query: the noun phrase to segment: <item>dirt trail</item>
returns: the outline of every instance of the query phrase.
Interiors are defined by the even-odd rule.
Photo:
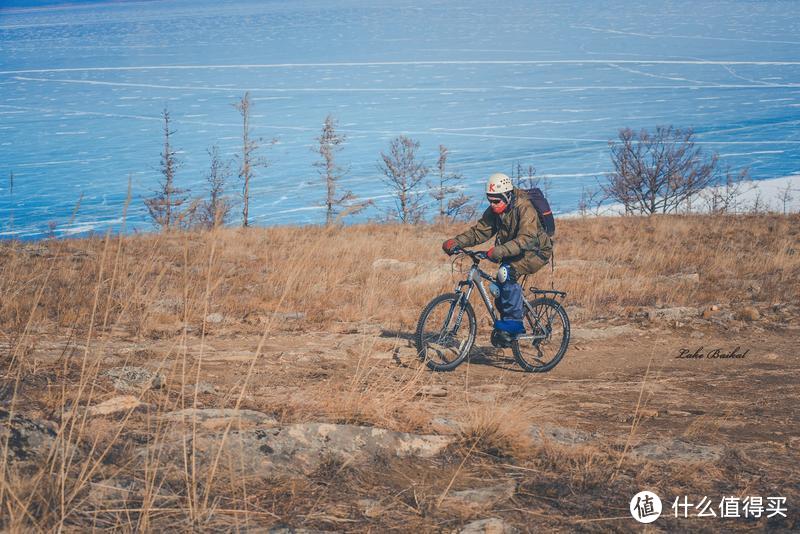
[[[262,336],[219,327],[202,340],[197,334],[187,337],[185,352],[192,364],[201,361],[199,380],[214,387],[214,393],[200,396],[200,403],[216,407],[232,403],[252,365],[249,393],[244,400],[246,407],[270,412],[331,392],[346,390],[357,378],[368,387],[371,382],[392,381],[400,388],[411,381],[418,393],[412,405],[432,421],[430,431],[440,433],[455,432],[477,410],[517,402],[519,423],[570,428],[605,442],[623,444],[628,440],[634,414],[641,418],[633,436],[633,443],[674,438],[710,445],[721,443],[738,446],[755,455],[774,455],[777,449],[799,461],[800,427],[794,404],[800,357],[796,349],[797,330],[791,328],[747,334],[747,328],[735,335],[709,327],[704,330],[630,326],[624,329],[612,326],[578,329],[565,358],[552,372],[541,374],[523,373],[509,352],[488,347],[486,332],[481,331],[470,360],[448,374],[429,371],[416,360],[409,332],[385,331],[374,325],[342,326],[333,331],[285,332],[265,336],[260,354],[256,354]],[[179,339],[136,341],[119,338],[113,341],[103,366],[140,365],[160,369],[176,381],[184,351]],[[678,358],[682,348],[691,353],[747,351],[743,358]],[[58,357],[62,344],[54,342],[49,350],[39,354]],[[318,413],[319,421],[330,415]]]
[[[260,333],[237,324],[214,325],[204,338],[194,331],[160,339],[137,339],[122,331],[105,335],[102,367],[139,366],[163,373],[168,388],[192,396],[198,383],[197,408],[230,408],[236,406],[243,383],[250,383],[238,407],[274,417],[277,425],[311,422],[351,423],[425,434],[461,436],[484,414],[500,413],[535,443],[549,443],[568,448],[585,446],[621,453],[633,463],[688,465],[687,479],[670,483],[675,495],[699,492],[690,472],[699,462],[718,470],[716,491],[723,487],[732,494],[772,492],[796,500],[795,471],[800,462],[800,424],[796,409],[796,378],[800,363],[796,347],[798,332],[795,326],[742,328],[735,334],[716,325],[673,327],[655,324],[604,324],[576,325],[574,338],[563,361],[548,374],[522,373],[509,351],[488,347],[488,333],[482,326],[471,360],[449,373],[432,373],[416,359],[410,332],[385,330],[374,324],[335,324],[325,330]],[[506,509],[505,519],[525,530],[526,518],[556,482],[520,482],[512,465],[494,463],[489,467],[473,466],[474,475],[445,469],[435,487],[443,486],[452,475],[455,491],[467,492],[486,487],[480,476],[492,476],[501,485],[517,479],[516,507],[460,512],[458,517],[480,519]],[[569,504],[542,512],[548,519],[542,524],[569,530],[586,526],[567,517],[618,517],[616,527],[625,530],[634,526],[625,512],[629,498],[643,487],[626,474],[616,482],[615,493],[600,497],[591,484]],[[31,358],[45,365],[56,363],[64,353],[65,340],[41,337]],[[687,353],[730,352],[746,353],[743,358],[677,358],[683,348]],[[421,475],[400,473],[396,489]],[[674,519],[664,527],[679,531],[687,526]],[[396,401],[403,413],[379,410]],[[753,523],[727,523],[726,529],[744,528]],[[372,496],[369,484],[361,480],[357,487]],[[559,499],[568,499],[574,488],[556,494]],[[354,506],[343,494],[337,505]],[[743,458],[743,472],[730,467]],[[73,345],[73,358],[79,358],[80,347]],[[100,397],[118,395],[111,388]],[[582,498],[591,499],[591,505],[579,504]],[[712,531],[722,526],[708,523]]]

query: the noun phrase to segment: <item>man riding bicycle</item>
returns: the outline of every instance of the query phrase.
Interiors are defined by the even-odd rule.
[[[549,261],[552,255],[552,241],[541,225],[536,212],[525,191],[514,188],[511,180],[506,174],[496,173],[489,177],[486,190],[487,198],[490,204],[476,224],[464,232],[444,242],[442,248],[450,256],[460,247],[471,247],[485,242],[495,235],[495,244],[486,253],[490,260],[501,264],[496,277],[499,290],[495,296],[495,304],[501,319],[496,322],[492,338],[502,346],[507,346],[515,335],[524,333],[522,290],[517,282],[518,276],[536,273]]]

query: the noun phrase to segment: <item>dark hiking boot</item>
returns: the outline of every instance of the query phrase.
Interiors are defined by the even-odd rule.
[[[510,348],[514,337],[514,335],[506,331],[495,328],[492,332],[491,337],[491,343],[494,347],[501,348]]]

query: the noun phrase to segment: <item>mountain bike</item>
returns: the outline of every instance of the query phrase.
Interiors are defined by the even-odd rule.
[[[470,302],[471,294],[476,288],[494,324],[498,317],[482,281],[494,282],[494,278],[478,267],[481,260],[488,260],[486,253],[458,248],[453,253],[470,257],[473,263],[465,279],[459,282],[454,292],[437,296],[424,307],[419,318],[415,334],[415,342],[418,356],[433,371],[451,371],[467,359],[476,339],[477,323],[474,309]],[[565,309],[558,300],[567,297],[565,292],[554,290],[543,290],[533,287],[529,289],[535,298],[530,301],[523,295],[525,333],[515,336],[510,344],[515,360],[525,372],[546,372],[552,369],[561,361],[567,350],[570,338],[570,322]]]

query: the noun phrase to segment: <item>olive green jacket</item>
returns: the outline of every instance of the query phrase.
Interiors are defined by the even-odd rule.
[[[471,247],[484,242],[495,236],[494,256],[508,263],[517,263],[524,258],[528,259],[535,255],[542,261],[546,262],[552,255],[552,241],[539,222],[538,216],[525,191],[514,189],[514,199],[509,209],[498,215],[493,212],[490,207],[486,209],[476,224],[453,239],[462,247]]]

